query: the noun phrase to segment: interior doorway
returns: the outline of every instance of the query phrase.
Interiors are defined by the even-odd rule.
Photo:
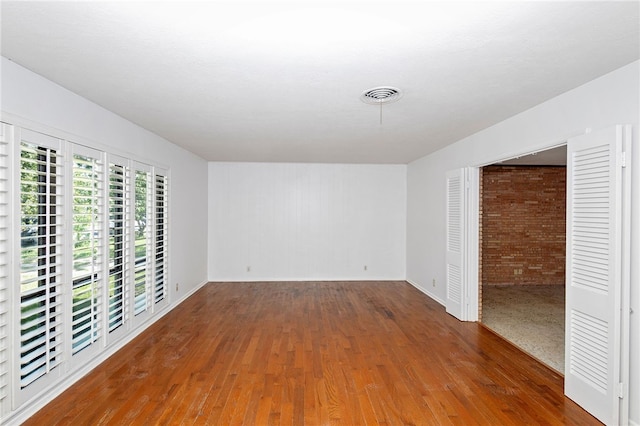
[[[560,373],[564,374],[565,334],[566,181],[566,145],[483,167],[480,171],[480,227],[479,320],[486,326]]]

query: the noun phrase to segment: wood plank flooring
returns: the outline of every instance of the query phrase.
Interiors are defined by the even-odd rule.
[[[165,424],[248,425],[441,425],[600,424],[563,394],[563,378],[478,324],[461,322],[446,314],[444,308],[405,282],[285,282],[281,283],[212,283],[208,284],[27,421],[27,425]]]

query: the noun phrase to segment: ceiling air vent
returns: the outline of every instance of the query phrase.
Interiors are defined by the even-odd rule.
[[[360,97],[363,102],[370,104],[378,104],[394,102],[402,97],[400,90],[394,87],[386,86],[380,86],[364,91]]]

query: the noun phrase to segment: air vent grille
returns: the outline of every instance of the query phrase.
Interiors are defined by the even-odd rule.
[[[393,102],[401,98],[402,94],[398,88],[387,86],[380,86],[364,91],[361,96],[361,100],[366,103],[373,104],[377,104]]]

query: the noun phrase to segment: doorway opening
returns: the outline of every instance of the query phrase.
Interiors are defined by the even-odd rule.
[[[479,319],[484,325],[560,373],[564,375],[565,333],[566,182],[566,145],[486,166],[480,169],[480,192]]]

